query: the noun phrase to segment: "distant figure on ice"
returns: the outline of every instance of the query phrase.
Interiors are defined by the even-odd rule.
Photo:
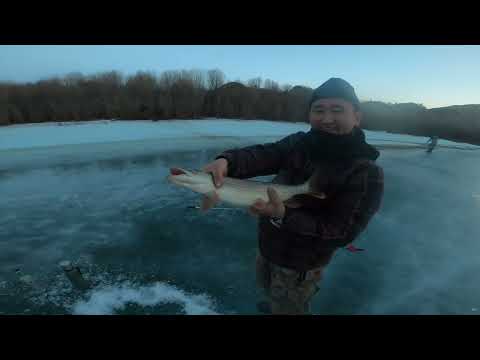
[[[427,153],[431,153],[437,144],[438,140],[438,136],[432,136],[428,141],[427,146],[428,144]]]

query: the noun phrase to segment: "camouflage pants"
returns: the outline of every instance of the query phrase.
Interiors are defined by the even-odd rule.
[[[258,253],[256,261],[256,269],[257,285],[265,290],[265,293],[268,298],[271,305],[272,314],[305,315],[310,313],[310,301],[319,289],[318,285],[321,280],[323,271],[323,267],[313,269],[303,274],[296,271],[280,267],[271,263]]]

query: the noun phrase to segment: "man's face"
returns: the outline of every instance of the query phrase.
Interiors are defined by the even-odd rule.
[[[354,106],[350,102],[337,98],[327,98],[325,99],[319,99],[312,103],[310,110],[309,117],[310,124],[313,129],[321,130],[329,133],[341,135],[350,133],[355,126],[360,127],[361,113],[355,110]]]

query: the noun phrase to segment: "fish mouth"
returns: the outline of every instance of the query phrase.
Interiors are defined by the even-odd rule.
[[[180,168],[170,168],[170,174],[174,176],[181,175],[187,175],[187,172],[184,170]]]
[[[193,173],[187,170],[186,170],[179,168],[170,168],[170,175],[167,177],[168,181],[174,184],[179,185],[190,185],[194,183],[194,181],[192,177]]]

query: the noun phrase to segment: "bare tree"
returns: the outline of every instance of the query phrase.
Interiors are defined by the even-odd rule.
[[[207,82],[205,74],[205,72],[200,70],[194,69],[190,70],[188,74],[192,81],[193,85],[196,90],[205,90],[207,86]]]
[[[215,90],[222,86],[225,82],[225,76],[223,72],[221,70],[217,69],[212,69],[214,70],[209,70],[207,73],[207,86],[208,90]]]
[[[8,107],[8,119],[10,124],[21,123],[25,122],[24,121],[22,113],[21,113],[15,105],[11,105],[11,103]]]
[[[279,87],[278,83],[270,79],[266,79],[264,83],[264,88],[276,91],[280,91],[280,87]]]
[[[157,107],[162,115],[162,117],[185,118],[195,118],[201,116],[204,102],[206,84],[209,81],[205,79],[205,73],[200,70],[183,70],[181,71],[167,71],[161,74],[159,81],[159,92],[160,96],[157,102]]]
[[[166,90],[171,89],[174,84],[181,78],[180,72],[178,71],[168,70],[170,71],[166,71],[162,72],[159,78],[158,83],[161,90]]]
[[[175,85],[181,78],[181,73],[178,71],[170,70],[162,72],[158,80],[158,84],[160,92],[160,96],[158,100],[158,104],[159,112],[166,118],[172,118],[176,117],[177,109],[177,102],[176,95],[173,89]]]
[[[257,88],[257,89],[262,87],[262,82],[263,82],[261,77],[257,77],[255,78],[249,79],[247,82],[247,86],[253,88]]]
[[[152,118],[155,105],[154,95],[157,82],[155,74],[148,72],[137,72],[135,75],[128,78],[126,84],[126,89],[127,93],[130,98],[130,107],[133,111],[133,116],[140,119],[147,119]]]
[[[126,84],[127,89],[136,93],[140,95],[146,95],[152,92],[156,85],[156,76],[152,73],[139,71],[135,75],[128,78]]]
[[[78,72],[73,72],[64,76],[63,80],[63,84],[66,86],[71,87],[77,86],[83,81],[85,81],[85,78],[82,73]]]

